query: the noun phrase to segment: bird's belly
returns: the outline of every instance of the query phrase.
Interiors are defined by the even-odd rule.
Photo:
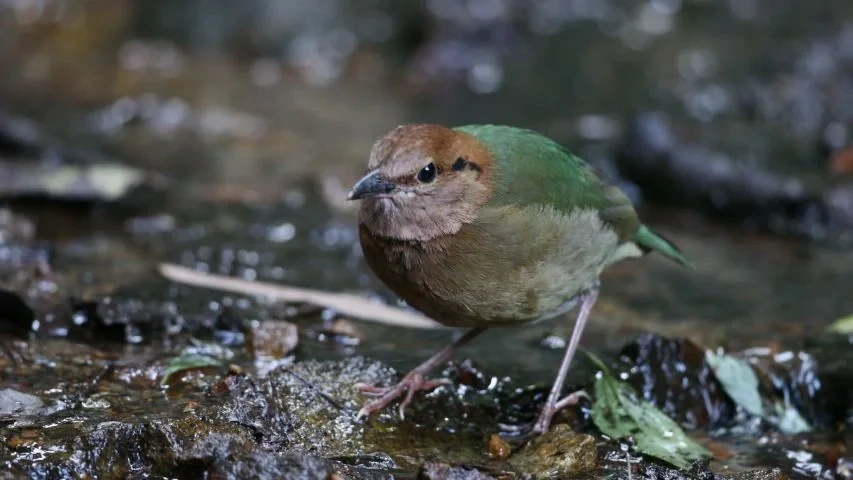
[[[446,268],[422,265],[422,275],[416,264],[404,273],[387,275],[383,280],[396,294],[410,305],[437,321],[449,326],[462,327],[489,326],[506,326],[544,321],[566,313],[576,306],[578,295],[592,284],[596,277],[584,278],[573,276],[567,266],[548,265],[540,268],[518,270],[499,275],[491,275],[449,274]],[[434,281],[422,282],[424,274]],[[487,265],[480,264],[484,271],[492,270]],[[437,270],[445,273],[428,273]]]
[[[513,268],[497,254],[487,261],[478,255],[470,258],[457,254],[449,256],[434,254],[425,259],[405,251],[389,257],[387,249],[372,251],[367,247],[364,254],[374,272],[384,284],[409,305],[442,324],[455,327],[504,326],[539,322],[553,318],[568,312],[576,305],[578,294],[593,284],[599,271],[573,270],[571,262],[532,262],[531,267]],[[388,261],[397,268],[388,268]]]
[[[567,223],[565,217],[534,215],[524,211],[518,218],[508,217],[470,225],[437,243],[418,246],[384,243],[371,236],[362,236],[362,246],[369,265],[382,282],[408,304],[437,321],[449,326],[466,327],[483,326],[490,327],[538,322],[566,313],[574,307],[580,294],[595,284],[618,244],[615,233],[600,227],[596,217],[583,217]]]

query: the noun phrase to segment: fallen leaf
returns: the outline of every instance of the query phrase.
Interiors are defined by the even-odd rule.
[[[57,166],[6,161],[1,161],[0,166],[0,197],[41,196],[49,198],[73,200],[91,200],[116,201],[135,188],[145,185],[159,188],[166,181],[160,176],[116,163],[104,163],[82,166]]]
[[[441,324],[415,311],[384,305],[356,295],[321,291],[252,281],[247,281],[236,278],[200,272],[185,267],[169,264],[160,264],[159,268],[162,275],[170,280],[184,284],[249,295],[269,298],[277,301],[307,303],[333,309],[339,313],[347,316],[389,325],[412,328],[429,329],[444,328]]]
[[[834,322],[827,327],[827,331],[834,333],[843,334],[853,334],[853,314],[846,316],[839,319]]]
[[[750,364],[745,360],[726,354],[716,354],[707,350],[705,358],[728,395],[749,414],[760,417],[786,434],[795,434],[810,431],[811,427],[794,406],[788,403],[777,400],[774,402],[761,396],[758,377]],[[765,403],[770,407],[765,409]]]
[[[778,400],[774,404],[774,415],[765,418],[773,424],[782,432],[788,434],[797,434],[811,431],[811,426],[802,416],[799,412],[793,405]]]
[[[164,370],[161,385],[167,385],[172,376],[189,370],[212,367],[218,367],[222,365],[221,361],[210,356],[196,354],[180,355],[172,359],[168,364]]]
[[[596,426],[605,434],[614,439],[631,437],[635,440],[637,450],[645,454],[667,462],[681,469],[687,469],[697,461],[712,457],[712,453],[686,435],[679,425],[650,403],[639,398],[630,385],[616,378],[600,359],[589,353],[589,357],[602,371],[596,376],[595,389],[595,399],[592,409],[592,419]]]
[[[716,354],[710,350],[706,352],[706,361],[713,370],[716,377],[720,382],[726,392],[732,400],[750,414],[760,417],[764,416],[763,402],[759,390],[759,380],[751,366],[744,360],[726,354]]]

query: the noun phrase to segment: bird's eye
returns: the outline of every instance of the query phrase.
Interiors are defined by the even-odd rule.
[[[432,182],[435,178],[436,174],[436,168],[434,163],[430,163],[422,168],[417,175],[417,180],[423,183],[428,183]]]

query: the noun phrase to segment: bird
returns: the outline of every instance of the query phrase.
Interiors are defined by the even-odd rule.
[[[399,414],[402,419],[417,391],[428,391],[449,382],[445,379],[427,379],[429,372],[449,359],[453,353],[489,328],[531,324],[563,315],[578,307],[575,323],[551,390],[530,430],[534,435],[547,432],[555,412],[578,401],[580,391],[560,398],[565,379],[600,289],[600,274],[608,267],[620,261],[656,252],[686,267],[693,267],[679,247],[642,223],[629,197],[599,170],[548,137],[533,130],[505,125],[466,125],[454,127],[419,123],[397,126],[376,141],[370,151],[366,174],[351,187],[346,199],[358,202],[358,238],[367,266],[384,285],[413,308],[445,326],[468,329],[459,338],[407,373],[396,385],[381,387],[360,383],[355,386],[364,394],[375,397],[361,408],[356,417],[369,417],[400,398]]]

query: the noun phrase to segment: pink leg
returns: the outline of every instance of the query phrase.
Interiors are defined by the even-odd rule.
[[[557,402],[554,407],[555,412],[559,411],[567,407],[576,405],[583,398],[589,399],[588,393],[584,390],[578,390],[564,397]]]
[[[445,361],[458,349],[471,341],[487,329],[479,327],[470,330],[452,344],[441,350],[412,370],[398,383],[390,387],[377,387],[364,384],[356,384],[356,388],[367,394],[380,397],[364,405],[358,413],[357,418],[366,417],[385,408],[391,402],[406,393],[405,397],[399,407],[400,418],[404,418],[404,410],[411,402],[416,391],[422,390],[427,391],[449,382],[449,380],[426,380],[425,375],[434,368]]]
[[[559,401],[559,397],[570,365],[576,353],[580,339],[591,311],[597,299],[598,293],[598,283],[589,290],[581,295],[581,304],[577,319],[556,378],[545,404],[533,427],[533,433],[541,434],[548,431],[552,417],[561,408],[576,403],[580,395],[572,394]]]

